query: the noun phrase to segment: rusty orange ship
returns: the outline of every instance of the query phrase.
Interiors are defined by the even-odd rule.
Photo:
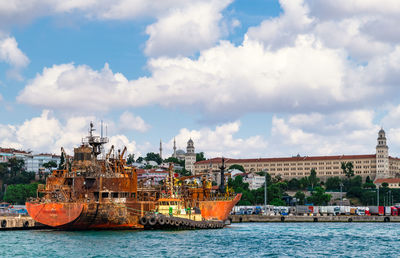
[[[46,185],[39,185],[37,197],[26,202],[26,207],[30,216],[38,222],[55,228],[66,229],[141,229],[156,226],[161,227],[176,226],[182,228],[212,228],[223,227],[224,223],[233,207],[241,198],[240,194],[228,194],[222,189],[219,193],[213,192],[204,179],[202,186],[191,186],[183,184],[173,184],[172,169],[170,165],[170,175],[163,184],[156,186],[149,186],[138,180],[135,168],[127,165],[124,157],[126,148],[122,151],[115,151],[113,145],[107,153],[102,154],[103,145],[108,142],[107,137],[93,136],[93,125],[91,122],[88,136],[82,140],[82,145],[74,149],[74,157],[69,159],[62,147],[62,154],[65,159],[63,169],[54,171],[46,180]],[[161,211],[168,206],[168,213]],[[176,199],[180,201],[167,201]]]

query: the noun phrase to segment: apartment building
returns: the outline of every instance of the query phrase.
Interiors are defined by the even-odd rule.
[[[384,178],[388,178],[400,176],[400,159],[388,156],[388,151],[387,140],[385,135],[385,131],[381,129],[378,134],[376,150],[376,154],[356,155],[315,156],[302,156],[274,158],[238,159],[225,158],[225,163],[227,167],[234,164],[242,165],[247,173],[252,172],[267,171],[273,177],[279,176],[283,179],[300,178],[310,175],[311,169],[315,169],[318,177],[325,181],[329,177],[337,176],[341,177],[345,176],[341,168],[341,162],[349,162],[353,163],[355,175],[360,175],[365,179],[368,175],[371,179]],[[194,163],[194,173],[199,174],[212,171],[217,171],[222,162],[222,158],[215,158]]]

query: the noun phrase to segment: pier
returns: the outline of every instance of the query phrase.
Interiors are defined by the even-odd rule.
[[[41,229],[48,228],[46,226],[35,221],[29,216],[18,216],[20,215],[15,216],[9,215],[5,215],[7,216],[0,216],[0,230],[22,230]]]
[[[276,216],[254,215],[230,215],[229,220],[233,223],[256,222],[282,222],[286,223],[295,222],[345,222],[349,223],[354,222],[400,222],[400,216],[344,216],[346,215],[340,216],[290,216],[292,215],[286,216]]]

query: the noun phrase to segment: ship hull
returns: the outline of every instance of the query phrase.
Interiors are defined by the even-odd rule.
[[[26,205],[29,215],[36,221],[45,225],[56,228],[68,230],[102,229],[142,229],[143,227],[139,222],[139,218],[145,214],[149,210],[154,209],[154,205],[153,202],[139,202],[126,204],[105,203],[101,204],[97,203],[64,203],[60,202],[48,203],[31,203],[27,202]]]
[[[199,206],[202,216],[207,220],[220,220],[224,221],[228,219],[229,214],[235,205],[240,201],[241,195],[242,194],[237,194],[233,199],[227,200],[200,201]]]
[[[146,212],[154,210],[155,206],[155,202],[128,202],[124,204],[108,203],[64,203],[60,202],[48,203],[31,203],[27,202],[26,205],[28,213],[35,221],[51,227],[68,230],[103,229],[142,229],[145,227],[139,223],[139,219],[147,214]],[[225,221],[233,207],[241,199],[241,194],[237,194],[234,199],[228,200],[223,200],[203,201],[199,203],[200,209],[203,217],[207,220],[218,220]]]

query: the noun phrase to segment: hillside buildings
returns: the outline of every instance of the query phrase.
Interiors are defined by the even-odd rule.
[[[341,168],[341,162],[353,162],[355,175],[360,175],[364,179],[368,176],[372,179],[389,178],[400,177],[400,159],[389,156],[386,136],[385,132],[382,128],[378,134],[376,149],[376,154],[356,155],[315,156],[303,156],[270,158],[242,159],[233,159],[225,158],[225,163],[227,167],[234,164],[242,165],[247,173],[252,172],[267,171],[273,177],[280,177],[283,179],[301,178],[310,175],[310,170],[315,169],[319,178],[325,180],[329,177],[337,176],[341,177],[345,176]],[[211,171],[218,172],[222,160],[220,157],[194,163],[194,174],[207,173]]]
[[[59,166],[61,156],[56,155],[52,154],[33,154],[30,152],[18,150],[10,148],[0,148],[0,163],[5,163],[11,158],[15,158],[24,160],[25,166],[25,170],[28,172],[34,172],[37,174],[40,172],[44,172],[47,170],[42,165],[50,161],[54,161]]]

